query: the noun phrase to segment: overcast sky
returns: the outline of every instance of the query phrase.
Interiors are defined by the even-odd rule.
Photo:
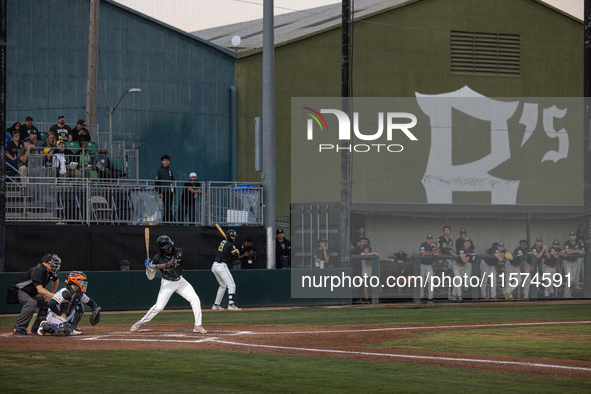
[[[114,0],[117,2],[160,21],[185,31],[191,32],[208,28],[262,18],[263,14],[263,0]],[[337,0],[274,0],[275,15],[342,2]],[[583,15],[583,0],[545,0],[546,2],[574,15],[581,20]]]

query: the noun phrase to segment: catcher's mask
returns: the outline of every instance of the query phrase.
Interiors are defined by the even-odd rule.
[[[226,233],[226,234],[228,237],[232,237],[237,238],[237,234],[235,230],[231,229],[229,229]]]
[[[165,235],[162,235],[158,237],[157,242],[158,247],[160,251],[161,252],[174,246],[174,242],[169,237]]]
[[[44,255],[41,261],[49,264],[51,268],[51,272],[56,276],[61,267],[61,260],[56,254],[52,254],[48,253],[48,254]]]
[[[82,293],[86,292],[87,286],[87,279],[86,275],[82,272],[77,271],[74,271],[70,272],[67,278],[67,283],[69,284],[73,284],[77,285]]]

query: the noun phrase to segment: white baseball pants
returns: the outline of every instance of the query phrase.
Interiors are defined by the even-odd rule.
[[[199,298],[191,284],[181,276],[181,278],[177,281],[162,280],[156,303],[139,322],[143,325],[148,323],[160,312],[164,309],[173,293],[175,292],[187,300],[191,306],[194,314],[196,327],[202,325],[202,315],[200,299]]]
[[[229,298],[231,305],[234,300],[234,295],[236,290],[236,286],[232,276],[228,268],[226,263],[214,262],[211,269],[217,280],[220,285],[218,289],[215,301],[215,305],[220,305],[225,293],[226,289],[228,289]]]
[[[485,299],[496,299],[497,287],[497,275],[496,268],[493,264],[492,266],[488,264],[483,260],[481,260],[480,267],[481,273],[484,278],[481,285],[481,297]],[[491,278],[491,283],[489,286],[488,281]]]
[[[425,286],[428,290],[428,299],[433,299],[433,294],[434,292],[430,282],[432,281],[433,275],[433,268],[431,264],[420,264],[420,268],[422,280],[422,285],[420,288],[420,298],[424,298]]]
[[[462,288],[464,284],[464,275],[466,275],[468,279],[467,279],[469,284],[470,277],[472,273],[472,263],[470,262],[463,264],[458,262],[454,260],[451,265],[454,277],[458,277],[462,278],[462,283],[459,287],[454,285],[452,292],[452,296],[458,297],[462,297]]]

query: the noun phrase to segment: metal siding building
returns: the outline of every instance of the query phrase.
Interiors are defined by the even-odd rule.
[[[231,180],[231,105],[230,86],[234,84],[234,53],[107,0],[100,2],[98,83],[97,88],[97,122],[103,132],[109,129],[108,107],[113,107],[126,88],[142,88],[142,93],[126,95],[113,115],[113,141],[126,141],[127,148],[138,147],[140,155],[140,178],[154,178],[162,154],[172,156],[171,166],[177,179],[188,179],[189,172],[196,171],[200,180]],[[36,122],[56,122],[58,115],[65,115],[68,126],[85,117],[90,2],[77,0],[21,0],[8,2],[7,29],[7,120],[23,122],[26,116],[32,116]]]
[[[581,97],[583,93],[583,22],[538,0],[411,0],[404,2],[393,0],[380,2],[384,7],[380,10],[355,18],[353,33],[353,97],[415,97],[415,92],[434,94],[456,91],[467,86],[487,97]],[[291,166],[297,158],[291,157],[292,97],[339,97],[341,90],[341,35],[340,20],[334,18],[323,9],[324,15],[309,14],[308,23],[332,20],[331,25],[322,25],[318,31],[298,36],[299,26],[295,26],[292,38],[275,45],[277,213],[288,214],[293,201]],[[440,234],[443,224],[451,224],[454,240],[460,227],[467,227],[481,252],[495,240],[503,239],[511,250],[531,226],[532,237],[543,236],[546,241],[558,238],[562,243],[579,222],[580,205],[566,207],[560,220],[535,220],[539,215],[532,214],[530,227],[528,214],[517,205],[501,221],[485,209],[458,217],[462,207],[474,203],[470,199],[443,208],[443,213],[431,211],[424,197],[417,199],[418,204],[408,211],[396,206],[398,196],[393,194],[388,214],[395,215],[371,214],[351,224],[358,226],[365,221],[368,234],[384,257],[401,249],[408,252],[416,249],[427,233]],[[238,178],[243,181],[260,180],[260,173],[254,172],[254,143],[253,118],[262,115],[262,55],[260,49],[241,51],[236,64],[236,81],[238,93]],[[494,72],[465,71],[451,66],[457,64],[451,50],[455,32],[482,33],[519,37],[518,58],[518,71]],[[376,177],[400,176],[418,193],[424,191],[421,181],[429,152],[430,135],[425,135],[419,152],[411,156],[413,161],[424,160],[417,166],[409,165],[409,155],[392,158],[391,168],[378,167]],[[339,201],[338,189],[330,188],[328,194],[318,186],[308,197],[310,202]],[[559,161],[551,171],[552,176],[574,172],[582,176],[582,167],[569,167],[565,161]],[[515,160],[501,168],[504,178],[513,179],[511,175],[518,172],[521,164]],[[527,154],[537,158],[536,145],[541,139],[539,133],[537,140],[525,146]],[[366,207],[358,204],[353,190],[353,211],[367,212]],[[577,197],[567,204],[582,204],[582,188],[576,189]],[[573,142],[571,150],[582,158],[581,144]],[[519,149],[521,138],[511,138],[511,150]],[[287,30],[282,16],[275,19],[275,25]],[[322,167],[304,173],[313,175],[325,173]],[[237,25],[236,30],[228,32],[228,37],[241,30]],[[551,143],[547,140],[541,142],[544,149]],[[566,178],[558,176],[555,180],[560,184]],[[583,139],[581,132],[575,132],[574,137]],[[361,10],[364,2],[360,1],[355,3]],[[417,220],[413,212],[423,212]],[[461,162],[466,157],[453,157]],[[458,219],[449,220],[448,215]]]
[[[583,92],[583,23],[575,18],[536,0],[423,0],[402,2],[393,0],[393,6],[355,20],[353,32],[353,97],[414,97],[415,93],[434,94],[454,91],[467,86],[488,97],[581,97]],[[277,211],[287,214],[291,197],[291,106],[291,97],[339,97],[341,86],[341,30],[337,19],[332,26],[308,35],[295,38],[275,45]],[[451,71],[451,31],[486,32],[516,35],[520,36],[519,75],[510,75]],[[236,80],[238,92],[238,148],[239,155],[238,176],[240,180],[260,180],[260,174],[254,171],[253,117],[261,116],[262,57],[260,49],[240,53],[236,65]],[[315,15],[310,15],[310,23],[314,21]],[[282,25],[282,21],[278,19],[275,24]]]

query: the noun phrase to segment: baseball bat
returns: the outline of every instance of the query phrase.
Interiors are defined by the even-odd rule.
[[[149,250],[149,239],[150,231],[148,227],[146,227],[145,230],[145,242],[147,257],[147,259],[150,259]]]
[[[216,223],[215,225],[218,230],[222,235],[226,240],[227,238],[227,236],[226,235],[219,225]]]

